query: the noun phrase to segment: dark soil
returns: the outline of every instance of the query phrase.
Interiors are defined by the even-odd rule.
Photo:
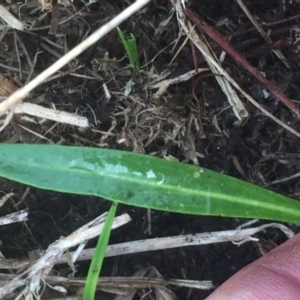
[[[251,117],[242,124],[238,122],[214,78],[209,76],[201,79],[195,90],[197,96],[201,101],[201,113],[191,93],[196,78],[171,86],[159,101],[151,101],[154,91],[142,89],[150,79],[150,68],[157,75],[168,69],[173,77],[194,69],[189,41],[173,63],[169,63],[186,36],[182,36],[175,50],[171,43],[178,38],[179,29],[175,14],[165,26],[160,23],[168,17],[172,7],[170,1],[154,1],[144,10],[120,26],[126,34],[133,32],[138,42],[141,66],[147,65],[140,72],[124,72],[129,62],[114,30],[62,71],[68,71],[81,65],[85,66],[72,72],[83,76],[62,75],[38,87],[26,101],[35,101],[46,107],[53,106],[64,111],[75,112],[88,118],[91,125],[85,132],[69,125],[59,124],[49,131],[54,122],[47,121],[39,125],[31,123],[16,116],[0,135],[0,142],[19,142],[42,143],[47,142],[19,126],[29,128],[57,144],[97,147],[139,152],[160,157],[173,158],[186,163],[192,163],[245,180],[297,199],[300,193],[299,180],[295,179],[280,183],[271,184],[276,180],[298,173],[300,168],[300,144],[298,138],[278,125],[244,100]],[[281,7],[278,0],[244,0],[246,5],[271,32],[272,41],[283,52],[292,68],[288,70],[265,43],[235,1],[204,0],[200,1],[190,1],[187,5],[224,36],[232,36],[231,42],[259,71],[264,72],[269,80],[276,83],[297,105],[300,101],[299,80],[300,57],[297,37],[298,19],[286,21],[281,24],[269,25],[300,13],[300,8],[297,2]],[[6,258],[26,258],[28,251],[39,248],[45,249],[59,237],[65,236],[109,209],[110,203],[102,199],[44,191],[26,187],[1,179],[1,190],[3,194],[13,191],[16,195],[1,210],[1,216],[13,211],[27,207],[31,210],[28,222],[0,227],[1,251]],[[71,48],[126,7],[129,1],[102,1],[85,8],[82,0],[74,3],[74,7],[59,8],[59,20],[64,20],[77,12],[76,16],[58,28],[57,35],[48,35],[48,28],[42,29],[51,23],[51,14],[25,32],[9,30],[2,36],[0,31],[0,74],[16,84],[24,83],[30,69],[27,62],[26,55],[32,60],[37,52],[41,51],[34,69],[34,77],[49,66]],[[238,246],[227,242],[213,245],[190,247],[109,258],[105,262],[101,276],[131,276],[140,269],[154,267],[167,279],[212,280],[216,287],[242,268],[261,256],[255,243],[248,243]],[[151,236],[146,231],[148,224],[145,210],[120,205],[117,213],[128,212],[133,221],[112,233],[110,244],[159,237],[234,229],[247,220],[210,217],[200,217],[152,211]],[[289,109],[271,96],[265,97],[263,89],[238,65],[231,59],[226,58],[222,66],[236,78],[240,78],[240,85],[276,117],[300,132],[299,122]],[[178,299],[204,299],[211,291],[172,288]],[[273,242],[280,245],[285,239],[283,234],[274,229],[258,235],[264,239],[261,243]],[[21,11],[22,19],[29,23],[43,13],[24,6]],[[78,263],[76,276],[86,277],[88,262]],[[129,96],[124,96],[124,88],[131,77],[136,84]],[[14,34],[22,41],[24,48],[18,44],[20,64],[17,59],[14,41]],[[107,85],[112,97],[109,102],[105,98],[102,87],[103,82]],[[66,266],[57,266],[58,274],[68,275],[72,271]],[[199,112],[206,138],[202,138],[197,120]],[[206,66],[199,53],[199,66]],[[226,19],[229,23],[225,26],[221,21]],[[91,241],[88,246],[94,246],[96,241]],[[296,233],[299,227],[291,226]],[[242,33],[249,29],[251,33]],[[119,142],[123,137],[125,142]]]

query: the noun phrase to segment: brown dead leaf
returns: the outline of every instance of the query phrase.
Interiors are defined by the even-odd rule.
[[[0,96],[8,97],[9,96],[18,89],[17,88],[13,83],[12,83],[0,74]]]

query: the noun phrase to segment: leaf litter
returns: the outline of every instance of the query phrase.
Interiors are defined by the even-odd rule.
[[[186,1],[153,1],[120,25],[126,35],[133,34],[137,39],[141,71],[131,68],[115,29],[111,31],[81,54],[67,63],[29,92],[23,103],[9,109],[1,120],[0,142],[15,142],[46,143],[100,147],[133,151],[198,165],[241,178],[295,198],[299,197],[299,185],[296,179],[299,173],[299,71],[299,30],[300,7],[298,1],[221,1]],[[0,5],[13,16],[11,20],[0,19],[0,101],[4,102],[14,91],[24,86],[103,25],[130,5],[133,1],[42,1],[23,2],[0,1]],[[110,261],[118,275],[148,276],[147,283],[130,283],[130,277],[123,285],[114,280],[108,291],[121,294],[122,299],[132,299],[137,292],[146,299],[154,295],[158,299],[175,299],[175,295],[192,299],[203,299],[210,292],[197,290],[200,279],[211,280],[218,285],[233,273],[209,270],[215,261],[224,261],[218,255],[218,251],[224,253],[224,248],[217,248],[214,257],[205,254],[205,247],[196,249],[170,252],[181,263],[164,264],[165,256],[154,256],[151,272],[146,271],[147,256],[142,256],[135,268],[129,267],[136,259]],[[69,235],[78,228],[78,219],[82,225],[107,208],[103,203],[91,198],[83,200],[87,208],[64,200],[60,194],[40,192],[1,180],[3,193],[14,200],[4,203],[3,213],[12,213],[30,207],[50,215],[54,220],[45,236],[37,229],[42,223],[37,214],[29,215],[25,238],[19,236],[21,226],[3,225],[2,252],[6,259],[14,259],[9,255],[12,245],[17,245],[16,257],[29,255],[21,249],[42,247],[49,250],[56,237]],[[137,209],[132,217],[137,219],[133,228],[151,228],[152,235],[162,236],[162,226],[169,230],[167,235],[179,235],[184,231],[195,234],[205,228],[209,231],[238,227],[244,220],[217,220],[222,226],[217,228],[216,221],[204,221],[186,216],[167,216],[162,213],[148,213]],[[74,262],[65,268],[54,268],[60,277],[41,277],[59,296],[66,291],[77,298],[84,281],[73,273],[86,274]],[[237,269],[259,256],[267,242],[252,240],[259,252],[250,245],[243,254],[242,246],[233,252],[240,259],[234,263],[229,260],[222,263],[223,269],[233,265]],[[159,273],[169,276],[191,280],[183,283],[187,290],[164,288],[170,281]],[[67,202],[61,209],[62,213],[55,212],[42,200],[55,203]],[[271,231],[266,237],[273,242],[273,247],[285,238]],[[23,259],[11,278],[29,270]],[[143,239],[144,234],[130,235],[125,225],[123,234],[135,240]],[[59,282],[66,273],[75,281],[69,285]],[[41,291],[33,284],[32,295],[38,298]],[[50,300],[53,295],[47,288],[43,297]],[[50,111],[61,118],[56,119],[42,113]],[[14,299],[17,294],[12,293],[2,299]],[[32,282],[40,285],[42,281],[32,276]],[[116,243],[121,242],[121,233],[114,237]],[[153,277],[163,280],[156,287]],[[5,236],[16,236],[12,244]],[[199,265],[207,276],[199,276]],[[27,276],[18,275],[22,280],[28,281]],[[122,262],[127,266],[122,274]],[[68,121],[67,116],[74,118],[73,122]],[[85,122],[83,126],[78,125],[79,120]],[[179,219],[183,226],[176,227]],[[23,295],[28,294],[28,284]],[[212,224],[207,229],[205,222]]]

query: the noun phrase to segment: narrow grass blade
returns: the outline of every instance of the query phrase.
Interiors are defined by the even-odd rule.
[[[44,145],[18,145],[0,144],[0,176],[40,188],[78,194],[94,195],[125,204],[173,212],[202,215],[212,215],[233,217],[256,218],[292,222],[300,224],[300,202],[248,183],[210,170],[195,166],[178,163],[129,152],[91,148]]]
[[[126,39],[122,31],[118,26],[117,28],[117,32],[120,39],[124,47],[129,58],[130,64],[137,70],[141,69],[140,68],[139,62],[138,59],[138,52],[136,40],[133,34],[130,34],[130,38],[128,39]]]
[[[102,233],[99,237],[95,251],[93,255],[91,263],[89,269],[83,293],[83,300],[94,300],[95,298],[96,289],[98,280],[102,266],[105,254],[106,249],[108,244],[112,226],[114,218],[116,211],[117,204],[113,203],[106,218]]]
[[[141,69],[140,68],[138,57],[138,52],[136,40],[135,36],[132,34],[130,34],[130,38],[127,41],[130,53],[130,59],[131,63],[134,67],[137,70]]]

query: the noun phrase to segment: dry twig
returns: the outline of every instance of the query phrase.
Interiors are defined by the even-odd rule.
[[[272,39],[270,37],[264,30],[260,25],[253,15],[250,12],[244,3],[243,0],[237,0],[237,2],[249,19],[258,31],[268,44],[270,44],[272,43]],[[287,60],[281,50],[273,50],[273,51],[278,58],[282,61],[285,66],[289,69],[291,68]]]
[[[222,48],[232,59],[240,65],[246,70],[263,86],[267,89],[277,98],[291,110],[296,115],[299,120],[300,118],[300,110],[277,86],[272,83],[266,78],[255,68],[238,52],[217,32],[195,13],[191,10],[188,7],[185,12],[189,19],[193,21],[198,29],[204,32]]]
[[[24,102],[24,103],[17,105],[14,111],[15,114],[27,114],[33,116],[50,120],[71,125],[85,128],[89,126],[89,123],[87,118],[71,113],[70,113],[63,111],[56,110],[44,107],[36,104]]]
[[[89,239],[91,239],[99,235],[103,229],[104,223],[103,216],[101,216],[84,226],[84,230],[80,228],[70,235],[57,241],[50,245],[44,255],[26,270],[20,274],[14,277],[11,281],[7,282],[0,287],[0,297],[1,299],[6,295],[12,292],[16,289],[26,284],[29,279],[30,283],[26,287],[21,294],[29,297],[31,295],[38,295],[40,288],[40,280],[45,278],[49,273],[53,266],[66,250],[79,244]],[[114,229],[119,227],[131,221],[129,215],[125,214],[115,218],[112,227]],[[99,224],[100,219],[102,223]]]
[[[210,62],[212,61],[216,64],[221,68],[220,62],[216,56],[213,52],[208,44],[203,37],[197,34],[194,30],[195,24],[193,27],[189,22],[185,22],[186,30],[184,30],[190,34],[188,36],[195,45],[198,44],[209,57],[210,58],[204,57],[211,70],[213,74],[217,75],[215,78],[225,95],[226,95],[227,99],[231,106],[235,115],[240,121],[244,120],[248,117],[248,113],[244,106],[242,102],[235,91],[226,79],[218,75],[220,75],[216,67]],[[176,7],[178,16],[184,17],[184,13],[181,6],[178,1]],[[193,56],[194,66],[197,62],[196,61],[195,54]],[[201,124],[201,121],[198,122]]]
[[[23,31],[26,27],[26,24],[22,22],[17,19],[2,5],[0,5],[0,17],[11,27],[15,29]]]

